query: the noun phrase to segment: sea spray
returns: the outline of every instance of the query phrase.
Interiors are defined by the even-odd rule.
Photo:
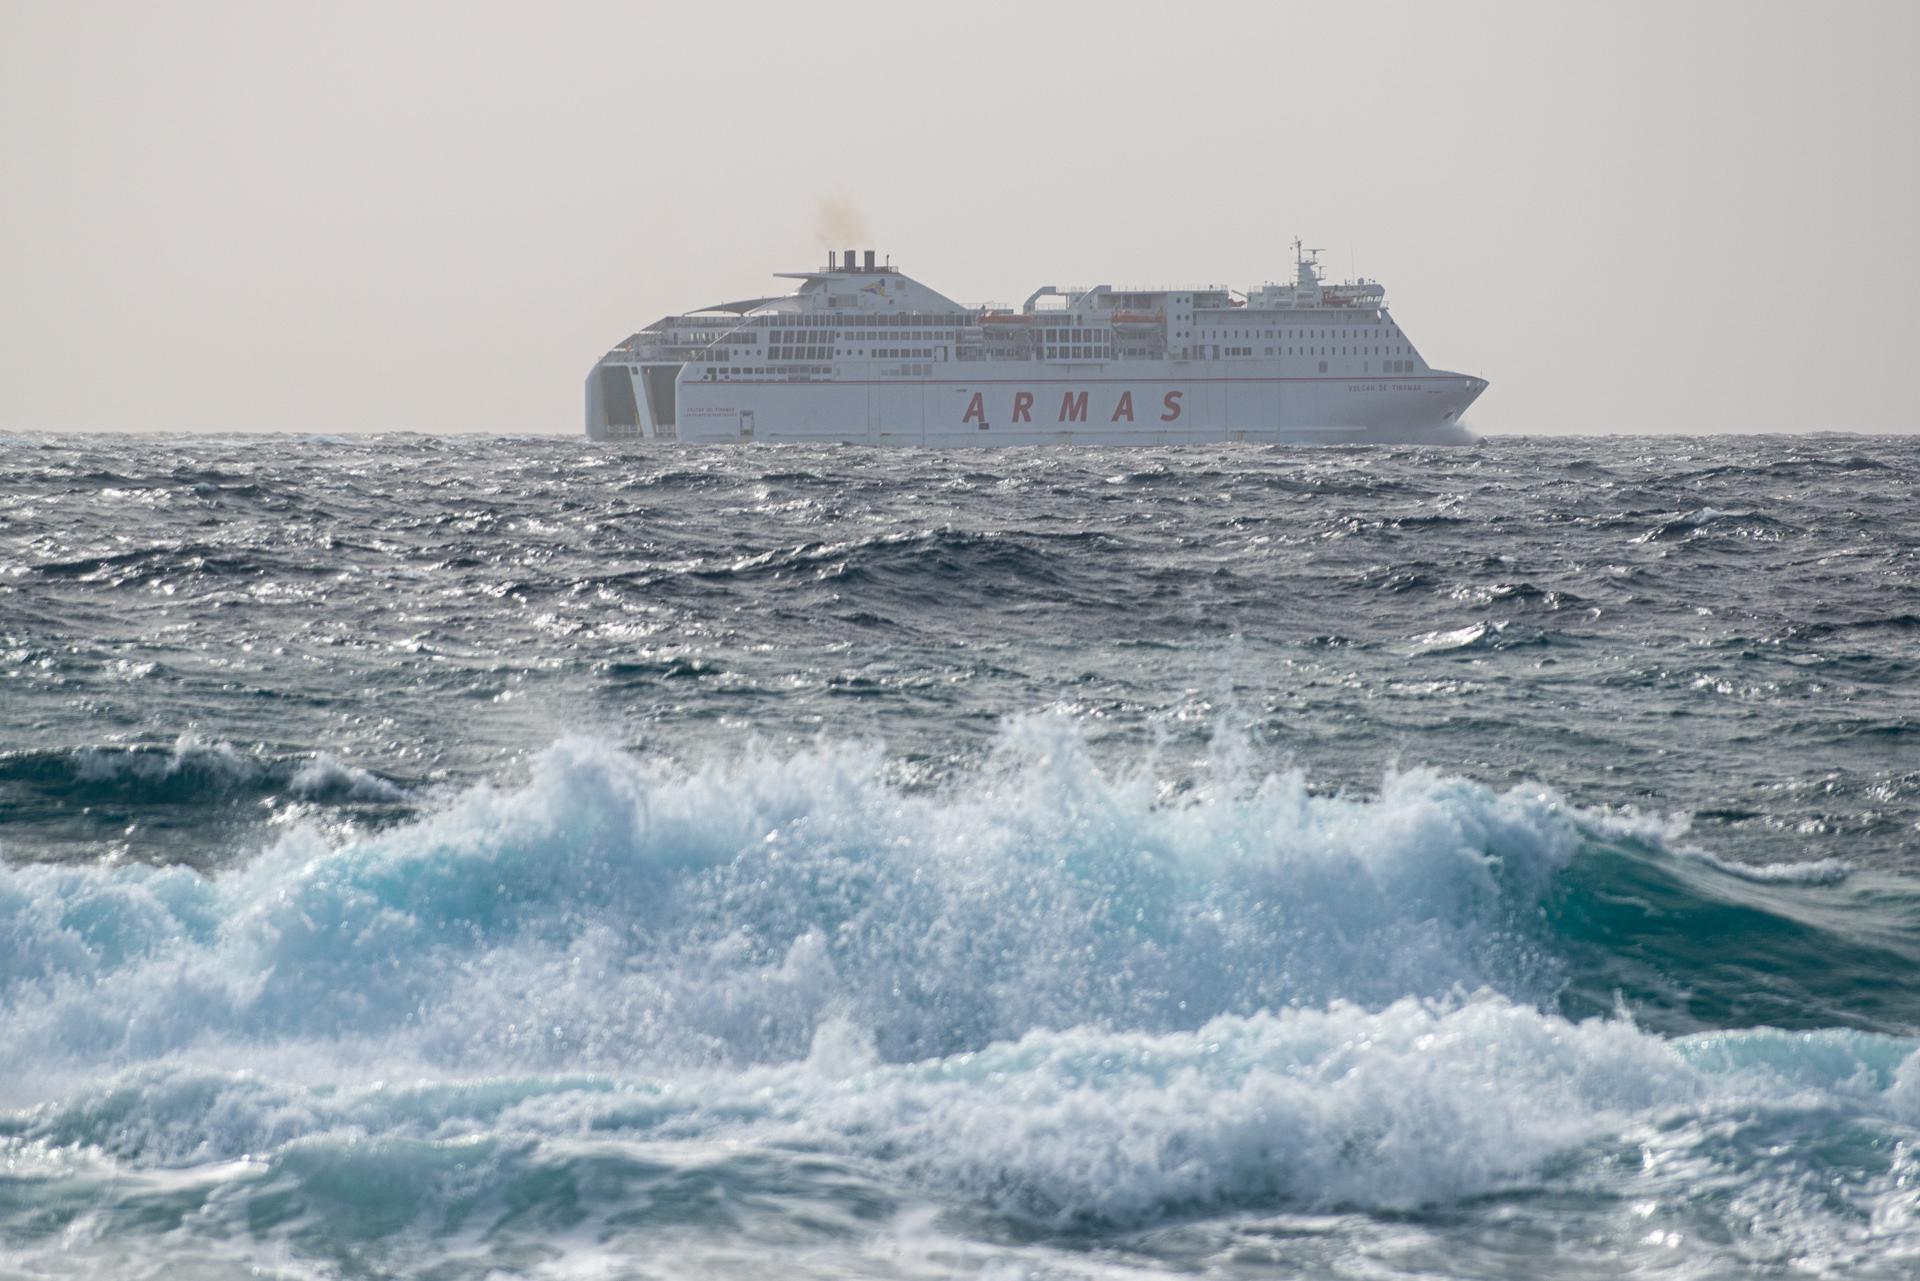
[[[821,1018],[838,1011],[867,1028],[888,1060],[952,1053],[1048,1027],[1191,1028],[1216,1015],[1340,998],[1370,1004],[1492,985],[1532,1000],[1551,995],[1553,960],[1532,926],[1542,897],[1583,840],[1577,816],[1540,788],[1502,793],[1424,772],[1391,776],[1376,799],[1311,796],[1300,773],[1215,779],[1171,801],[1148,773],[1102,771],[1073,724],[1051,718],[1017,724],[975,780],[934,794],[900,790],[877,750],[826,743],[789,756],[760,751],[690,770],[653,765],[590,739],[566,741],[539,755],[520,788],[477,787],[427,819],[330,847],[311,831],[288,835],[243,868],[218,876],[130,867],[7,870],[0,879],[13,910],[6,1004],[15,1027],[33,1030],[5,1051],[12,1066],[112,1064],[200,1047],[392,1037],[428,1062],[467,1067],[761,1062],[804,1056]]]

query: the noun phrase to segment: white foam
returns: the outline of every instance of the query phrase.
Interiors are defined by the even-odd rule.
[[[1679,851],[1683,856],[1740,880],[1761,884],[1789,884],[1811,886],[1829,886],[1841,884],[1851,875],[1852,867],[1842,859],[1830,858],[1793,863],[1747,864],[1723,859],[1703,850],[1688,848]]]
[[[1261,776],[1229,742],[1216,753],[1223,770],[1170,801],[1150,765],[1102,770],[1071,722],[1042,717],[1011,724],[987,768],[941,792],[909,792],[892,783],[882,751],[825,742],[791,757],[751,751],[690,770],[656,766],[600,741],[567,740],[539,755],[522,787],[473,787],[424,820],[330,846],[314,829],[296,830],[243,867],[211,879],[183,869],[107,867],[0,868],[0,1079],[21,1099],[37,1085],[181,1056],[208,1066],[310,1062],[325,1072],[665,1071],[803,1060],[832,1047],[821,1030],[836,1020],[857,1027],[884,1061],[936,1057],[1048,1029],[1109,1026],[1153,1034],[1194,1028],[1216,1016],[1345,1000],[1370,1009],[1491,986],[1524,1003],[1548,1000],[1563,977],[1538,909],[1584,840],[1626,838],[1657,845],[1680,829],[1637,817],[1584,814],[1541,788],[1492,789],[1422,770],[1390,774],[1374,798],[1311,795],[1298,771]]]
[[[152,782],[169,779],[189,770],[206,774],[217,783],[229,787],[243,786],[261,777],[265,771],[260,762],[226,744],[204,742],[189,733],[179,736],[169,751],[90,747],[75,752],[74,775],[82,781],[103,782],[129,778]]]
[[[1192,1026],[1217,1013],[1340,997],[1372,1004],[1494,983],[1521,994],[1546,982],[1524,922],[1581,839],[1578,815],[1538,788],[1502,793],[1422,771],[1391,776],[1375,800],[1310,796],[1300,774],[1219,777],[1170,804],[1149,770],[1103,772],[1073,725],[1044,718],[1014,725],[983,775],[944,794],[908,794],[891,784],[879,750],[827,744],[789,758],[750,754],[688,772],[655,768],[604,743],[570,739],[541,754],[522,788],[476,787],[427,820],[334,847],[299,830],[239,870],[212,880],[119,867],[0,873],[0,903],[15,902],[5,1010],[20,1034],[0,1050],[0,1068],[111,1066],[200,1045],[255,1056],[282,1042],[378,1041],[424,1060],[473,1068],[760,1061],[804,1058],[824,1017],[857,1018],[887,1058],[915,1057],[1093,1020],[1143,1028]]]
[[[649,1078],[507,1078],[315,1088],[245,1074],[150,1066],[8,1123],[23,1142],[93,1150],[136,1169],[201,1167],[245,1160],[273,1167],[302,1153],[350,1167],[369,1138],[389,1179],[432,1181],[443,1157],[421,1152],[422,1171],[395,1164],[427,1142],[444,1153],[482,1142],[515,1163],[547,1164],[585,1138],[674,1161],[751,1150],[847,1160],[888,1185],[1053,1226],[1129,1223],[1236,1207],[1405,1209],[1518,1190],[1603,1183],[1614,1198],[1684,1189],[1688,1163],[1734,1161],[1740,1180],[1789,1191],[1846,1154],[1765,1143],[1765,1134],[1851,1126],[1889,1142],[1914,1125],[1920,1062],[1912,1044],[1858,1034],[1727,1033],[1669,1042],[1620,1021],[1569,1022],[1485,993],[1457,1003],[1402,1001],[1373,1012],[1350,1004],[1221,1019],[1181,1032],[1042,1031],[969,1053],[902,1065],[875,1061],[853,1025],[834,1025],[805,1062]],[[1841,1197],[1898,1197],[1897,1176],[1864,1149]],[[1920,1224],[1896,1232],[1920,1245]]]
[[[287,789],[296,796],[317,799],[339,798],[362,803],[392,803],[406,799],[405,791],[389,781],[360,768],[347,765],[324,753],[319,753],[292,775]]]

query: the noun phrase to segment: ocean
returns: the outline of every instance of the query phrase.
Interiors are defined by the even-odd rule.
[[[1920,1257],[1920,437],[1500,438],[1461,448],[908,451],[595,445],[575,438],[22,435],[0,445],[0,1278],[427,1278],[1913,1278]]]

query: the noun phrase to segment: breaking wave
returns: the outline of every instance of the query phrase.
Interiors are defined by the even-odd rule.
[[[565,740],[537,756],[520,787],[477,786],[425,820],[330,845],[314,830],[294,831],[242,868],[214,876],[184,868],[47,865],[0,872],[0,980],[13,1037],[0,1066],[119,1065],[202,1046],[379,1037],[423,1063],[459,1070],[732,1066],[803,1058],[824,1020],[850,1019],[890,1062],[969,1052],[1040,1029],[1190,1030],[1213,1018],[1344,1000],[1377,1009],[1401,998],[1442,999],[1485,988],[1542,1008],[1585,1016],[1625,1000],[1653,1027],[1852,1026],[1903,1034],[1920,1026],[1909,896],[1896,883],[1851,877],[1838,861],[1749,868],[1688,847],[1672,824],[1579,810],[1537,786],[1501,791],[1423,770],[1389,774],[1375,797],[1315,795],[1300,771],[1262,775],[1246,768],[1244,745],[1215,744],[1219,765],[1193,789],[1170,793],[1150,763],[1103,771],[1072,723],[1043,717],[1014,725],[978,776],[937,793],[902,788],[879,749],[826,742],[793,756],[756,751],[691,770],[649,763],[597,740]],[[108,787],[160,787],[189,770],[206,786],[253,777],[249,758],[212,750],[90,756],[68,769]],[[315,760],[283,780],[291,787],[386,797],[388,785]]]
[[[109,800],[127,804],[196,805],[244,797],[279,794],[306,801],[373,804],[400,803],[408,798],[401,785],[368,771],[345,764],[324,753],[274,758],[183,736],[172,745],[93,746],[0,753],[0,788],[71,808]]]

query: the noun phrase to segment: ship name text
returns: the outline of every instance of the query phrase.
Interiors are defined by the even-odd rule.
[[[1063,423],[1090,422],[1090,392],[1083,390],[1062,392],[1053,421]],[[1009,423],[1033,423],[1038,398],[1035,392],[1018,389],[1012,394]],[[1119,392],[1106,414],[1104,421],[1111,423],[1136,421],[1134,394],[1130,389]],[[1157,417],[1161,423],[1175,422],[1181,417],[1184,391],[1170,389],[1160,398]],[[989,422],[984,391],[973,391],[960,423],[986,426]],[[1047,406],[1041,406],[1040,412],[1045,413]]]

